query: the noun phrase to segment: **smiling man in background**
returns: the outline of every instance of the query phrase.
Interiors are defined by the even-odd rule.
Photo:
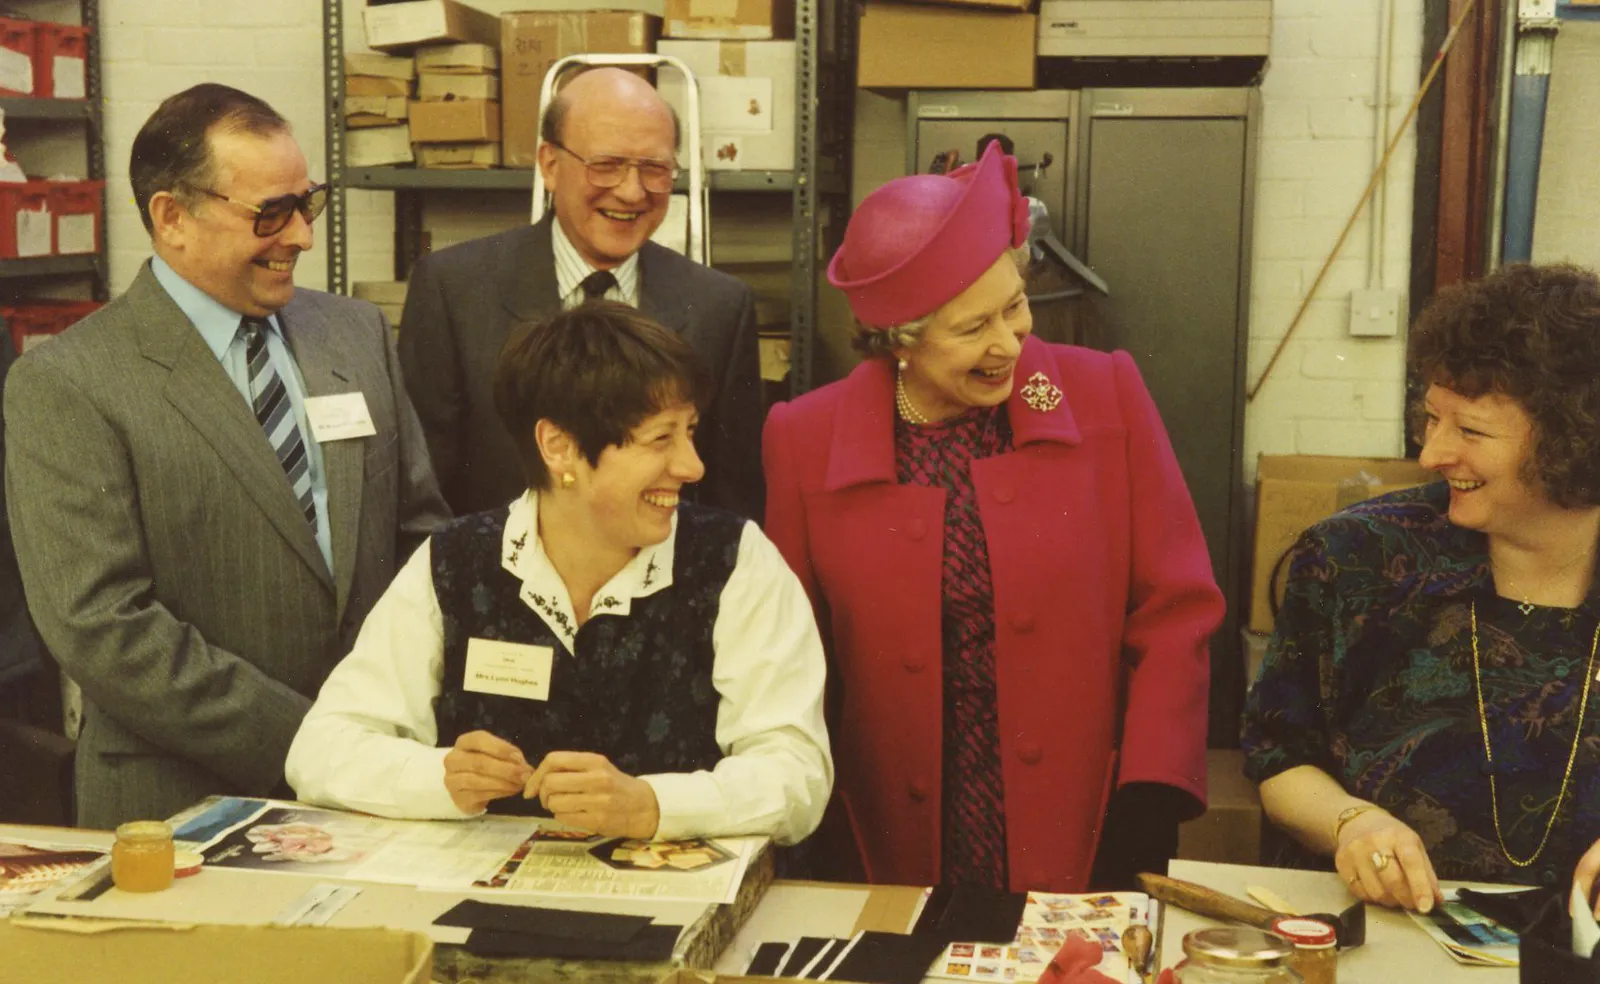
[[[702,419],[696,443],[707,472],[696,493],[699,500],[759,520],[764,498],[760,461],[761,416],[753,295],[738,279],[703,266],[648,240],[665,218],[676,171],[677,123],[670,109],[649,83],[619,68],[593,68],[571,78],[544,112],[538,158],[554,211],[538,223],[452,247],[422,258],[411,273],[399,344],[407,386],[415,401],[445,496],[458,515],[503,506],[525,490],[513,443],[496,415],[490,390],[493,367],[513,323],[535,322],[599,297],[629,304],[685,338],[711,374],[717,393]]]
[[[266,795],[281,786],[286,750],[313,698],[410,548],[446,517],[416,418],[404,392],[389,327],[372,305],[294,287],[293,274],[328,192],[313,182],[287,122],[262,100],[228,87],[205,83],[166,99],[133,140],[129,180],[155,252],[123,296],[14,365],[5,392],[7,502],[29,608],[50,651],[85,692],[85,717],[76,757],[79,824],[106,828],[129,819],[166,817],[211,793]]]

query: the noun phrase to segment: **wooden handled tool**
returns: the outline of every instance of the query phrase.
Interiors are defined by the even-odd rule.
[[[1240,923],[1257,928],[1268,929],[1279,914],[1198,884],[1152,873],[1141,873],[1136,877],[1142,889],[1153,898],[1203,916]]]

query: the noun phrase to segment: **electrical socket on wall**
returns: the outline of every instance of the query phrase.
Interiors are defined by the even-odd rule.
[[[1351,336],[1366,337],[1393,337],[1398,335],[1400,327],[1400,292],[1389,289],[1358,289],[1351,292],[1349,331]]]

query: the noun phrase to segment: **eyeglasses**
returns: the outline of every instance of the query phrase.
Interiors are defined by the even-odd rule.
[[[587,159],[554,141],[548,141],[552,146],[570,155],[585,165],[588,181],[596,188],[613,188],[622,184],[630,167],[637,171],[640,183],[647,192],[659,194],[672,192],[679,169],[676,162],[664,162],[656,160],[605,156]]]
[[[253,229],[255,236],[264,238],[278,235],[289,223],[297,210],[309,225],[318,218],[327,205],[330,187],[326,184],[314,185],[301,195],[287,194],[267,199],[259,205],[253,205],[205,188],[194,189],[214,198],[243,207],[255,213]]]

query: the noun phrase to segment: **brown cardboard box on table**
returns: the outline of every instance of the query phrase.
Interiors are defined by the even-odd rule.
[[[1179,825],[1178,859],[1234,864],[1255,865],[1260,863],[1262,819],[1260,801],[1256,786],[1243,775],[1243,752],[1235,749],[1210,749],[1207,753],[1207,810],[1202,816]]]
[[[404,2],[364,7],[363,16],[367,45],[378,50],[408,50],[419,44],[456,42],[472,42],[493,46],[500,44],[500,20],[494,15],[454,0],[408,0]]]
[[[1282,599],[1287,571],[1286,557],[1302,531],[1345,507],[1381,494],[1433,481],[1437,476],[1411,459],[1367,458],[1327,456],[1261,456],[1258,461],[1256,519],[1249,627],[1254,632],[1271,633],[1275,607]]]
[[[721,40],[766,40],[794,38],[794,0],[666,0],[666,13],[661,36],[678,39]]]
[[[459,143],[497,141],[500,137],[501,114],[499,103],[486,100],[451,100],[447,101],[415,101],[410,104],[411,140],[416,143]]]
[[[858,86],[868,88],[1032,89],[1035,79],[1037,18],[1034,14],[879,2],[867,2],[859,20]]]
[[[117,982],[121,984],[164,984],[194,981],[226,981],[230,984],[340,984],[431,984],[433,944],[424,934],[384,929],[140,923],[107,920],[19,918],[0,921],[0,978],[39,984],[85,984],[89,982]]]
[[[501,71],[503,134],[502,161],[508,167],[531,167],[535,165],[541,90],[546,73],[555,62],[568,55],[602,53],[653,53],[661,19],[638,12],[602,11],[540,11],[504,14],[502,20]]]

